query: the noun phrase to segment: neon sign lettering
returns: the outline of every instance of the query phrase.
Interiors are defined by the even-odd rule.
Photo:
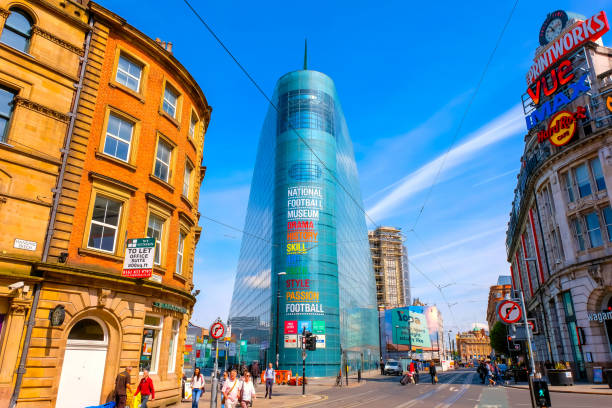
[[[585,21],[580,21],[576,23],[566,31],[566,33],[552,42],[540,53],[534,58],[534,62],[527,75],[527,84],[531,85],[550,67],[577,48],[589,41],[595,41],[608,31],[609,27],[607,17],[604,11],[601,11]]]
[[[586,73],[576,82],[568,85],[571,92],[569,96],[564,92],[560,92],[551,100],[545,102],[531,114],[525,117],[528,131],[560,110],[564,106],[575,100],[580,96],[587,92],[591,89],[588,80],[588,73]]]
[[[541,95],[543,91],[545,96],[550,96],[556,92],[560,86],[562,86],[571,81],[575,76],[572,71],[571,62],[567,60],[561,63],[558,68],[551,71],[551,78],[554,84],[548,89],[547,79],[544,76],[536,82],[535,91],[532,86],[528,87],[527,92],[536,106],[540,104]]]

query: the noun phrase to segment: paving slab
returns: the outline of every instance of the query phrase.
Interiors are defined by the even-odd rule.
[[[581,383],[570,386],[554,386],[548,385],[549,392],[570,393],[586,394],[603,395],[612,395],[612,389],[606,384],[579,384]],[[529,387],[527,383],[520,383],[518,384],[501,384],[506,387],[522,389],[528,389]]]

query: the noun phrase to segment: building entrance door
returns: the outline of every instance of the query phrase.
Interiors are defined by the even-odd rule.
[[[77,323],[72,329],[68,337],[63,363],[56,403],[56,408],[80,408],[100,404],[101,392],[108,346],[107,332],[104,328],[104,324],[93,318],[85,318]]]

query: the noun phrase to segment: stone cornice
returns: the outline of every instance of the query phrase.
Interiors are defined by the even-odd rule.
[[[14,107],[22,107],[45,115],[62,122],[69,123],[69,117],[67,114],[60,112],[48,107],[19,96],[14,97]]]
[[[56,36],[50,32],[45,30],[38,26],[34,25],[32,28],[32,33],[40,36],[47,39],[56,44],[80,56],[84,56],[84,49],[66,41]]]
[[[4,18],[5,19],[9,16],[10,12],[7,10],[1,7],[0,8],[0,17]]]

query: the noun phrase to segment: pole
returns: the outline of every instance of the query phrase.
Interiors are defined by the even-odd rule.
[[[218,350],[219,342],[220,341],[216,340],[216,348],[214,368],[212,377],[211,394],[210,408],[216,408],[217,406],[218,377],[217,375],[218,367]]]
[[[522,311],[523,317],[523,322],[525,329],[527,337],[527,347],[529,351],[530,366],[529,381],[529,389],[531,402],[533,407],[535,408],[536,406],[533,393],[533,382],[535,371],[535,363],[532,350],[531,331],[530,331],[527,319],[527,312],[525,304],[523,292],[519,290]]]
[[[451,348],[452,348],[452,344],[450,335],[451,331],[449,329],[448,333],[448,337],[449,341],[448,346],[448,350],[451,355],[451,357],[450,359],[454,361],[454,356],[453,356]]]
[[[306,375],[305,369],[306,353],[305,349],[303,349],[302,356],[303,360],[302,375],[302,394],[304,397],[305,393]]]
[[[226,341],[225,354],[225,358],[224,371],[227,371],[228,361],[228,354],[229,348],[227,343]]]

